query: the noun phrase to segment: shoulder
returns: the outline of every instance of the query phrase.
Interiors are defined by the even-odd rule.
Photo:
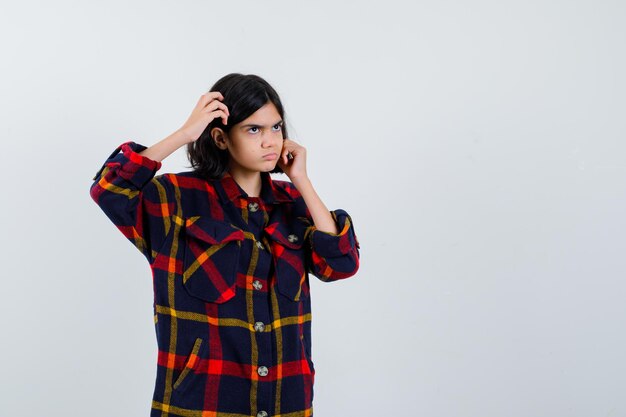
[[[294,217],[305,217],[310,218],[310,212],[300,192],[292,182],[285,180],[272,180],[277,194],[281,194],[286,198],[282,199],[291,207],[290,211]]]
[[[158,192],[162,196],[161,200],[173,201],[175,200],[179,202],[189,199],[206,201],[209,199],[215,199],[217,196],[214,186],[216,180],[206,179],[194,171],[183,171],[181,172],[172,172],[162,173],[154,176],[148,185],[154,192]]]
[[[188,217],[200,215],[204,217],[210,217],[222,220],[224,216],[222,204],[219,196],[220,191],[216,185],[220,181],[215,179],[208,179],[194,171],[184,171],[180,172],[169,172],[156,175],[152,180],[155,184],[158,190],[161,202],[174,204],[169,210],[174,213],[179,217]]]
[[[299,199],[302,197],[300,193],[297,189],[292,182],[285,180],[281,180],[271,179],[277,192],[289,197],[293,198],[295,200]]]
[[[205,191],[209,188],[213,188],[215,180],[207,179],[203,178],[200,174],[195,171],[180,171],[182,172],[170,173],[164,173],[157,175],[153,178],[153,181],[157,181],[165,186],[175,188],[196,189]]]

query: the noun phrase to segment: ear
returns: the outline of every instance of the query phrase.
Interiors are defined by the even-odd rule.
[[[226,142],[227,142],[228,137],[227,133],[222,130],[221,128],[216,127],[211,130],[211,137],[217,147],[222,150],[226,150],[228,147]]]

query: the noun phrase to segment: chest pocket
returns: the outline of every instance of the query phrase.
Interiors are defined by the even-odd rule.
[[[296,220],[291,223],[276,222],[268,225],[264,230],[272,246],[272,252],[276,275],[276,284],[279,292],[288,298],[294,301],[298,301],[309,295],[308,276],[306,272],[306,257],[305,252],[307,248],[305,244],[306,237],[306,233],[308,225],[300,220]]]
[[[227,301],[235,296],[237,271],[244,235],[243,231],[229,223],[202,216],[186,217],[184,223],[185,229],[183,265],[183,286],[190,295],[207,302],[222,303]]]

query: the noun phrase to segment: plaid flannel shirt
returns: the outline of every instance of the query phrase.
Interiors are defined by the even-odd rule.
[[[308,272],[326,283],[352,277],[359,268],[359,245],[350,216],[343,209],[331,210],[338,229],[337,234],[317,230],[301,195],[291,182],[272,179],[267,171],[262,173],[262,191],[259,197],[249,197],[228,173],[220,180],[206,180],[193,171],[156,175],[162,163],[138,154],[147,147],[128,140],[116,148],[93,178],[89,194],[119,230],[145,257],[151,266],[154,294],[153,312],[158,349],[157,373],[150,416],[244,417],[304,417],[313,415],[313,388],[315,372],[311,344],[311,302]]]

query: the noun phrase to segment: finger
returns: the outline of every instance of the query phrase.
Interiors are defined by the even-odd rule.
[[[226,105],[223,103],[217,100],[212,100],[212,101],[208,103],[206,107],[207,111],[212,111],[217,109],[218,108],[222,108],[226,114],[230,115],[229,111]]]
[[[214,109],[219,107],[222,108],[229,116],[230,114],[228,107],[222,102],[216,99],[212,100],[210,103],[210,104],[214,104],[213,110]]]
[[[216,99],[219,100],[223,100],[224,98],[220,91],[209,91],[202,95],[199,100],[198,104],[200,107],[204,107],[211,101]]]
[[[230,115],[230,112],[227,106],[222,102],[219,101],[217,102],[220,107],[222,107],[227,114]]]
[[[220,100],[223,100],[224,98],[221,92],[217,91],[209,91],[204,94],[202,96],[210,99],[214,99],[216,98]]]
[[[222,120],[224,125],[228,125],[227,124],[228,115],[224,111],[220,110],[220,112],[223,116],[222,115]]]
[[[208,113],[211,115],[211,120],[220,117],[223,119],[223,124],[226,125],[228,116],[223,110],[215,110]]]

